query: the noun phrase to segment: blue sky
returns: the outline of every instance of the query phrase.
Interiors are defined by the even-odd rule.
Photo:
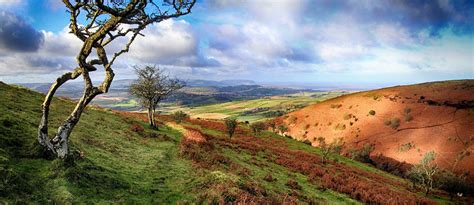
[[[133,78],[133,65],[157,64],[173,75],[186,79],[206,79],[210,80],[247,79],[259,82],[313,83],[336,82],[348,84],[402,84],[442,80],[474,78],[474,56],[473,25],[474,1],[464,0],[344,0],[216,0],[212,1],[198,1],[191,15],[162,22],[149,27],[145,33],[115,65],[117,79]],[[8,82],[51,82],[59,75],[75,66],[74,57],[80,47],[80,42],[67,31],[68,15],[60,0],[0,0],[0,80]],[[100,79],[103,73],[97,72],[93,77]],[[19,36],[26,40],[19,41]]]

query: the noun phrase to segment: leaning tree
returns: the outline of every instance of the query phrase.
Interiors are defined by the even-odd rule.
[[[107,92],[114,77],[112,66],[116,59],[123,54],[129,51],[131,45],[138,35],[143,35],[141,32],[149,25],[160,22],[164,20],[189,14],[196,0],[73,0],[63,0],[64,3],[70,16],[70,32],[82,41],[82,46],[76,57],[77,67],[73,70],[64,74],[56,79],[47,94],[42,105],[42,117],[39,125],[38,134],[39,143],[55,154],[60,158],[65,158],[68,154],[68,138],[74,127],[78,122],[84,109],[91,101],[96,96]],[[51,102],[56,90],[67,81],[75,79],[82,75],[84,82],[84,89],[83,94],[72,112],[58,129],[53,139],[48,138],[48,118]],[[99,85],[94,85],[92,81],[89,73],[97,70],[101,66],[105,72],[105,76],[103,82]],[[120,39],[127,39],[122,48],[112,53],[106,53],[111,50],[111,44]]]

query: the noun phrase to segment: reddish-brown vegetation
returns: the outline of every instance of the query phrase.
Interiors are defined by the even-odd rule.
[[[405,86],[400,86],[346,95],[309,106],[276,119],[276,126],[283,125],[287,127],[287,134],[293,138],[300,140],[308,139],[314,143],[315,137],[323,136],[329,141],[338,138],[343,138],[346,146],[346,151],[362,146],[368,143],[376,145],[371,158],[380,154],[397,161],[412,164],[418,163],[424,154],[433,151],[443,156],[437,157],[436,162],[442,169],[457,170],[467,170],[471,173],[469,177],[474,184],[474,154],[463,157],[465,152],[474,152],[474,146],[468,143],[471,136],[474,136],[474,80],[457,81],[437,82]],[[417,147],[400,153],[399,146],[409,142]],[[384,169],[390,170],[398,166],[391,162],[376,163]],[[319,126],[305,126],[319,122]],[[345,128],[342,123],[346,124]]]
[[[347,194],[353,198],[366,203],[403,204],[434,204],[434,202],[420,196],[411,192],[410,184],[400,181],[364,171],[356,168],[330,161],[327,165],[322,165],[320,156],[303,151],[289,149],[284,140],[272,137],[268,137],[256,138],[251,135],[250,131],[242,129],[239,135],[231,139],[219,136],[207,136],[209,144],[217,144],[222,147],[228,147],[237,150],[248,152],[255,155],[260,152],[264,153],[267,160],[285,167],[291,170],[308,176],[311,182],[323,189],[328,189]],[[193,120],[193,123],[199,124],[201,128],[212,129],[218,129],[224,125],[219,122],[208,122],[200,120]],[[289,181],[285,184],[291,188],[297,190],[302,188],[294,181]],[[194,156],[194,158],[207,162],[214,157],[209,156],[219,153],[208,153],[208,159],[204,159]],[[273,181],[273,176],[266,176],[264,180]],[[208,145],[201,145],[201,149],[206,150]],[[212,163],[220,163],[218,162],[209,162]],[[398,188],[390,188],[393,186]],[[191,149],[187,147],[184,149]]]

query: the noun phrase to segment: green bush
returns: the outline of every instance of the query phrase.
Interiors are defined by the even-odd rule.
[[[400,125],[400,119],[395,117],[396,118],[393,118],[389,120],[390,119],[386,119],[385,118],[384,123],[386,126],[390,126],[393,129],[397,129]]]
[[[409,113],[412,111],[411,108],[406,107],[404,110],[404,113],[408,114]]]
[[[408,151],[415,146],[410,142],[409,143],[403,144],[399,147],[399,152],[404,152]]]
[[[392,129],[397,129],[400,125],[400,119],[398,118],[394,118],[391,120],[391,124],[390,125]]]
[[[189,116],[189,115],[182,111],[177,111],[173,113],[171,117],[172,117],[175,122],[179,124],[180,123],[184,120],[190,117]]]
[[[260,132],[266,128],[266,124],[262,122],[257,122],[250,124],[250,126],[254,134],[254,135],[258,135]]]
[[[370,156],[371,152],[375,149],[375,146],[372,144],[367,143],[360,149],[353,149],[349,150],[349,154],[352,159],[362,162],[367,163],[372,163],[372,159],[371,161]]]
[[[230,136],[228,137],[232,137],[238,124],[236,119],[232,118],[226,118],[225,121],[226,128],[227,134]]]
[[[409,122],[413,120],[413,117],[410,115],[408,114],[404,116],[404,120],[407,122]]]
[[[377,113],[373,110],[371,110],[370,109],[369,114],[373,116],[374,115]]]
[[[470,188],[469,185],[466,175],[458,175],[450,171],[444,170],[446,171],[441,172],[439,179],[440,188],[448,192],[452,200],[453,195],[460,193],[464,195],[468,193]]]

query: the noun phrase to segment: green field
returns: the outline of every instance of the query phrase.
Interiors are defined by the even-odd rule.
[[[160,110],[164,113],[171,113],[175,111],[181,110],[189,114],[194,118],[211,119],[222,119],[228,117],[233,117],[240,121],[247,121],[251,122],[263,120],[279,116],[275,112],[285,113],[293,111],[309,105],[342,95],[348,93],[341,91],[333,91],[329,92],[307,92],[289,95],[269,97],[251,100],[246,100],[223,103],[202,106],[194,107],[187,107],[165,106]],[[262,109],[260,111],[255,109]]]

